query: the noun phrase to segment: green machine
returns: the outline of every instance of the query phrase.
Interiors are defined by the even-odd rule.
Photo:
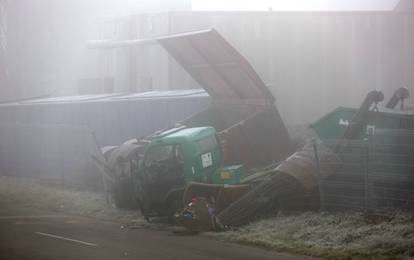
[[[373,209],[396,207],[404,209],[413,209],[407,201],[413,195],[412,188],[414,184],[414,111],[404,109],[404,101],[409,95],[407,89],[402,88],[397,90],[389,101],[384,107],[377,104],[385,99],[380,91],[373,91],[369,93],[362,103],[359,109],[355,108],[340,107],[327,114],[311,125],[322,142],[333,149],[342,161],[341,169],[336,173],[331,175],[325,179],[324,191],[328,198],[325,202],[333,209],[337,209],[341,205],[347,205],[351,207],[364,207],[368,205]],[[337,188],[336,183],[343,183],[353,188],[345,189]],[[397,103],[401,104],[400,109],[396,109]],[[365,198],[364,202],[356,198]]]
[[[407,176],[412,172],[413,167],[414,137],[413,133],[414,127],[414,111],[404,110],[403,101],[409,96],[408,91],[404,88],[400,88],[394,94],[385,107],[378,108],[378,103],[384,100],[383,94],[379,91],[371,91],[364,100],[359,109],[355,108],[340,107],[327,114],[311,125],[320,139],[327,145],[334,145],[337,153],[349,153],[351,149],[353,153],[361,153],[360,157],[354,156],[354,160],[350,163],[355,163],[362,158],[361,156],[367,156],[366,160],[371,164],[369,169],[379,172],[384,172],[386,168],[391,175],[400,174]],[[400,110],[396,110],[395,107],[400,101],[401,105]],[[349,143],[346,141],[355,141]]]
[[[369,112],[364,126],[355,137],[355,139],[364,139],[368,137],[368,135],[374,134],[381,129],[395,130],[408,129],[414,129],[414,114],[409,111],[396,111],[389,109],[382,109],[379,111],[371,111]],[[330,140],[341,139],[344,135],[353,117],[359,109],[344,107],[338,107],[333,111],[324,116],[311,125],[311,126],[322,140]]]
[[[146,171],[146,174],[153,175],[180,174],[187,181],[193,181],[208,182],[213,174],[221,165],[221,153],[220,149],[214,128],[210,127],[182,128],[176,128],[157,134],[153,137],[146,150],[144,157],[142,168]]]
[[[414,111],[403,110],[403,105],[401,106],[401,110],[394,110],[395,106],[399,103],[394,100],[399,100],[402,105],[405,98],[408,98],[408,90],[401,88],[396,91],[393,96],[384,108],[379,108],[377,104],[385,99],[380,91],[373,91],[369,93],[359,108],[339,107],[324,116],[311,125],[319,137],[322,141],[339,140],[344,138],[354,140],[363,140],[385,130],[390,131],[388,138],[392,138],[392,130],[410,130],[414,129]],[[404,95],[400,94],[403,91]]]
[[[238,184],[244,173],[243,165],[222,166],[223,162],[219,139],[213,127],[201,127],[187,128],[183,125],[162,132],[158,132],[144,140],[123,143],[120,147],[102,152],[109,167],[105,178],[110,188],[109,193],[113,195],[114,202],[119,207],[133,208],[138,207],[147,219],[153,216],[172,216],[178,208],[182,206],[182,200],[184,192],[189,183],[230,184]]]
[[[192,181],[201,182],[211,182],[213,174],[221,167],[222,160],[220,148],[215,129],[211,127],[203,127],[189,128],[179,127],[160,133],[156,133],[151,139],[145,150],[144,154],[137,171],[131,173],[132,179],[135,180],[134,184],[136,199],[144,215],[148,218],[155,215],[163,215],[172,216],[181,205],[182,198],[184,190],[187,184]]]

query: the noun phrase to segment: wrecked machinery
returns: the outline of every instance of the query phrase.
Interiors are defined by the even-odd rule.
[[[311,126],[323,142],[331,146],[342,159],[342,166],[340,171],[332,174],[323,181],[328,184],[323,186],[328,197],[325,201],[327,210],[336,210],[361,208],[366,211],[386,211],[391,208],[397,208],[401,210],[414,210],[412,199],[414,195],[412,188],[414,184],[414,111],[404,105],[409,93],[406,88],[400,88],[395,91],[394,95],[380,106],[375,103],[375,99],[383,100],[383,96],[381,92],[372,91],[360,107],[368,107],[370,100],[374,102],[369,110],[359,110],[352,108],[340,107],[322,117]],[[338,136],[344,136],[347,138],[341,142],[336,141]],[[336,183],[342,183],[347,186],[338,187]],[[365,199],[360,201],[357,197]]]
[[[390,183],[396,187],[401,187],[408,191],[407,185],[412,185],[414,179],[412,175],[414,167],[412,154],[414,150],[407,145],[414,145],[414,138],[410,135],[403,135],[404,131],[414,130],[414,117],[413,112],[392,110],[400,103],[403,110],[404,99],[408,98],[409,94],[407,89],[401,88],[396,91],[384,109],[380,109],[378,105],[385,98],[381,91],[370,91],[358,109],[341,107],[326,115],[311,125],[318,137],[318,150],[315,143],[309,144],[282,162],[268,174],[268,179],[262,182],[217,214],[217,219],[221,224],[229,226],[238,226],[246,224],[255,218],[262,208],[276,203],[278,208],[291,207],[298,201],[301,210],[312,205],[312,193],[316,198],[316,202],[320,203],[318,193],[321,189],[320,180],[329,178],[333,181],[340,182],[350,177],[342,172],[343,160],[352,141],[363,141],[375,137],[388,144],[384,146],[378,145],[375,149],[380,149],[385,156],[376,159],[381,160],[381,166],[386,165],[391,174],[373,180],[376,184],[387,183],[386,188]],[[356,179],[363,179],[364,175],[356,175]],[[397,177],[403,177],[403,181],[399,182]]]
[[[102,158],[95,158],[104,173],[106,189],[111,193],[117,206],[139,208],[147,219],[153,216],[171,216],[179,208],[186,207],[177,217],[180,223],[194,230],[215,228],[214,222],[224,226],[237,226],[245,224],[257,217],[280,208],[308,208],[315,197],[318,205],[319,180],[329,175],[334,176],[341,164],[341,153],[346,150],[349,140],[362,140],[368,136],[393,129],[414,129],[413,116],[392,109],[408,97],[408,91],[401,89],[397,91],[387,104],[387,109],[380,111],[377,104],[385,99],[380,91],[371,91],[358,109],[338,108],[311,125],[317,134],[318,152],[315,148],[315,143],[306,145],[302,150],[295,152],[283,122],[274,104],[274,98],[248,62],[213,29],[158,38],[154,40],[170,53],[175,59],[211,96],[212,102],[209,108],[181,122],[175,126],[138,140],[130,140],[118,147],[104,147]],[[334,146],[327,145],[329,139],[341,140]],[[187,217],[198,213],[198,218]]]
[[[198,196],[206,190],[201,183],[217,184],[213,190],[226,184],[237,184],[247,171],[272,165],[283,160],[293,153],[293,146],[283,122],[274,104],[274,97],[248,62],[214,29],[169,36],[155,39],[208,93],[212,100],[211,105],[207,110],[200,112],[170,128],[138,140],[130,140],[117,147],[106,147],[102,149],[102,156],[94,158],[104,173],[105,187],[112,196],[117,206],[139,208],[146,217],[170,215],[189,201],[183,201],[185,189]],[[223,201],[228,200],[227,205],[238,197],[229,195]],[[242,184],[241,189],[246,189]]]
[[[413,121],[413,112],[408,110],[404,109],[404,101],[410,96],[407,88],[399,88],[394,93],[387,103],[384,109],[376,105],[384,100],[384,94],[380,91],[371,91],[364,100],[359,109],[346,107],[339,107],[322,117],[311,125],[321,140],[338,140],[344,137],[347,139],[357,139],[361,140],[375,134],[377,129],[386,130],[409,130],[414,128]],[[399,103],[400,105],[399,109],[395,109]]]

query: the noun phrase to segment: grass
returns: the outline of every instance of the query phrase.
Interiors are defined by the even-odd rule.
[[[0,202],[2,206],[2,211],[7,210],[11,213],[10,211],[43,211],[52,212],[96,218],[102,220],[106,220],[120,222],[145,222],[138,211],[120,210],[111,205],[107,204],[105,199],[102,194],[71,188],[63,188],[59,185],[49,182],[44,182],[37,180],[26,178],[16,178],[0,176]]]
[[[414,215],[406,213],[395,213],[392,217],[380,218],[372,218],[360,213],[315,213],[308,212],[293,214],[280,214],[276,217],[260,220],[240,228],[223,232],[208,232],[203,235],[215,238],[234,242],[261,246],[285,252],[325,257],[332,259],[406,259],[414,256]],[[72,188],[63,188],[58,185],[25,178],[0,177],[0,202],[2,206],[0,210],[9,214],[16,214],[10,210],[22,210],[28,212],[43,211],[82,216],[123,223],[128,223],[134,226],[173,231],[181,230],[179,228],[161,224],[147,224],[138,211],[119,210],[107,204],[102,194],[79,190]]]
[[[293,215],[280,215],[276,217],[255,222],[241,228],[221,233],[209,233],[210,236],[235,242],[253,244],[282,251],[315,256],[327,257],[333,259],[406,259],[414,256],[414,215],[405,213],[399,213],[390,218],[373,219],[361,213],[339,213],[335,214],[321,213],[311,213],[307,212]]]

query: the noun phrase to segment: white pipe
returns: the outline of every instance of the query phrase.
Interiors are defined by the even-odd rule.
[[[90,49],[108,49],[121,48],[139,45],[149,45],[158,44],[157,40],[155,39],[136,39],[134,40],[123,40],[119,41],[105,40],[95,40],[87,41],[86,46]]]

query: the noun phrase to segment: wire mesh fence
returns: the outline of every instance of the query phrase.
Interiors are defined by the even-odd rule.
[[[320,172],[319,176],[328,176],[320,180],[320,196],[321,206],[323,210],[359,210],[368,212],[383,213],[389,213],[390,209],[409,210],[414,210],[414,131],[392,130],[394,131],[381,131],[363,140],[357,141],[348,141],[345,143],[341,143],[337,140],[330,140],[325,144],[337,150],[341,162],[336,164],[338,171],[333,173]],[[320,171],[323,171],[330,162],[319,161]]]

